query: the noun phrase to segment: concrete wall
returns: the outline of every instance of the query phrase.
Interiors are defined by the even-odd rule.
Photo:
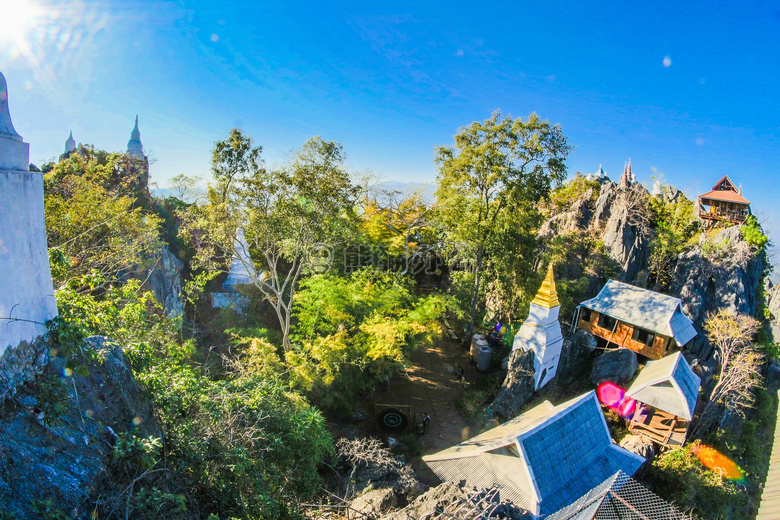
[[[23,342],[32,343],[47,330],[43,323],[57,315],[48,257],[43,199],[43,174],[33,172],[0,170],[0,365],[7,357],[7,350],[18,346]],[[15,318],[29,321],[14,321],[6,318]]]

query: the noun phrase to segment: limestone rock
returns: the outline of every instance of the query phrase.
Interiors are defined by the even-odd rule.
[[[572,337],[564,340],[556,377],[558,384],[565,384],[573,381],[581,371],[594,351],[597,345],[595,337],[589,332],[580,328]]]
[[[392,488],[381,488],[367,491],[350,502],[350,508],[365,515],[376,517],[393,509],[397,504],[396,491]]]
[[[638,367],[638,362],[636,353],[629,349],[625,348],[620,348],[608,351],[600,356],[594,361],[591,375],[591,382],[595,385],[608,381],[618,384],[624,384],[631,380]]]
[[[774,342],[780,342],[780,285],[772,285],[770,281],[767,285],[765,292],[765,298],[768,303],[767,306],[771,315],[769,326]]]
[[[101,337],[91,337],[85,347],[95,349],[102,362],[90,364],[88,377],[74,375],[63,379],[64,361],[57,357],[47,365],[42,379],[23,385],[13,401],[8,401],[0,414],[0,436],[4,440],[1,452],[3,470],[0,474],[0,502],[6,512],[13,512],[20,518],[32,518],[32,501],[52,499],[56,505],[76,518],[87,518],[89,513],[82,508],[89,496],[118,497],[123,490],[114,488],[103,478],[108,472],[109,455],[115,436],[133,429],[140,436],[162,436],[151,409],[126,362],[121,347]],[[47,400],[53,398],[41,390],[53,381],[61,381],[67,396],[59,423],[44,422]]]
[[[575,201],[569,209],[564,212],[553,216],[542,225],[538,233],[539,237],[547,237],[562,234],[567,234],[579,230],[583,230],[588,228],[593,217],[594,212],[593,193],[593,188],[589,188],[582,196]]]
[[[630,197],[639,197],[643,194],[637,192],[644,189],[638,184],[630,188],[621,190],[621,195],[616,196],[610,210],[610,215],[604,226],[602,239],[609,255],[613,259],[621,266],[622,272],[621,278],[626,281],[634,281],[640,272],[647,269],[650,251],[649,245],[652,237],[641,231],[639,225],[635,224],[631,212],[635,210],[628,206],[629,197],[622,196],[630,190],[637,191]]]
[[[514,415],[530,400],[534,393],[535,387],[534,352],[518,349],[511,352],[508,367],[508,371],[502,387],[490,407],[495,414],[508,418]]]
[[[151,271],[146,273],[141,279],[145,279],[149,289],[154,293],[155,297],[163,306],[167,315],[171,317],[176,317],[181,316],[183,312],[183,308],[181,280],[181,271],[183,267],[183,262],[170,252],[168,246],[164,246],[161,250]]]
[[[757,307],[757,292],[764,265],[763,257],[752,252],[748,243],[742,238],[739,226],[732,226],[721,231],[711,240],[702,238],[701,243],[688,251],[681,254],[677,263],[673,282],[669,292],[681,298],[683,311],[700,327],[708,312],[722,309],[754,315]]]
[[[620,446],[644,458],[648,462],[652,462],[655,456],[655,446],[650,440],[638,435],[628,434],[619,444]]]

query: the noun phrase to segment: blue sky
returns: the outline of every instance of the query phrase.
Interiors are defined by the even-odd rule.
[[[137,112],[145,148],[156,159],[150,174],[161,186],[178,173],[208,177],[210,148],[237,125],[263,146],[266,162],[274,165],[314,134],[343,143],[352,171],[371,169],[389,180],[431,182],[435,180],[433,146],[449,144],[458,127],[488,117],[495,109],[519,117],[534,112],[560,125],[576,149],[567,162],[571,173],[596,171],[600,163],[615,180],[629,156],[639,180],[649,183],[654,171],[692,196],[706,191],[725,173],[740,185],[774,238],[780,235],[780,173],[780,2],[656,2],[646,6],[636,2],[247,2],[180,1],[176,2],[99,1],[95,2],[38,2],[35,23],[15,39],[0,36],[0,68],[8,79],[15,127],[31,145],[31,161],[41,163],[58,155],[71,128],[76,140],[111,150],[123,150]]]

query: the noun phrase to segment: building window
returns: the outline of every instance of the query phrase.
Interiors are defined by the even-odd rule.
[[[600,314],[598,319],[598,323],[599,327],[606,329],[612,330],[616,324],[616,320],[609,316],[604,314]]]
[[[635,327],[632,335],[632,339],[636,341],[640,342],[648,346],[652,346],[654,339],[654,334],[646,330],[636,327]]]
[[[582,307],[581,309],[580,318],[582,321],[589,322],[591,321],[592,311],[591,309],[586,308]]]

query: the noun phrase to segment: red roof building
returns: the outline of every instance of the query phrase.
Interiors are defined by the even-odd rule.
[[[741,189],[737,188],[728,176],[724,175],[713,187],[711,191],[699,196],[697,204],[699,217],[709,221],[725,221],[735,223],[743,223],[747,217],[751,214],[750,207],[750,202],[742,196]]]

